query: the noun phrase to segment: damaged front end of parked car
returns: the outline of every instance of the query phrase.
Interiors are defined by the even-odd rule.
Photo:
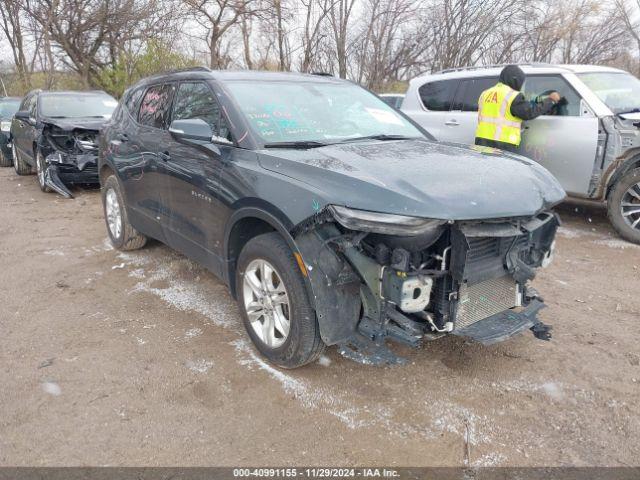
[[[74,197],[67,186],[75,184],[97,184],[99,180],[97,167],[98,151],[98,139],[103,122],[89,122],[85,124],[78,124],[70,122],[55,122],[51,119],[43,122],[42,129],[38,141],[40,157],[36,160],[40,183],[68,198]]]
[[[409,183],[405,174],[400,175],[406,197],[399,203],[393,197],[385,199],[385,189],[364,199],[356,209],[350,204],[330,203],[296,226],[292,232],[303,259],[316,307],[316,312],[324,343],[338,345],[341,354],[358,361],[375,364],[404,362],[386,346],[389,339],[412,347],[447,334],[463,336],[489,346],[530,329],[538,339],[550,340],[551,328],[536,317],[545,304],[529,283],[540,267],[546,267],[552,261],[559,218],[550,208],[565,196],[556,181],[542,168],[518,157],[507,159],[498,151],[484,151],[485,160],[475,154],[469,157],[478,173],[473,175],[470,162],[468,175],[459,180],[443,178],[443,186],[430,188],[439,177],[434,168],[429,178],[429,161],[425,159],[424,174],[414,174],[414,181]],[[389,213],[389,203],[415,212],[412,199],[423,196],[411,187],[422,185],[424,192],[442,192],[443,198],[432,197],[423,216]],[[368,178],[368,184],[393,185],[392,173],[375,179]],[[444,147],[415,142],[412,148],[432,153]],[[496,164],[480,169],[486,160]],[[363,209],[366,202],[374,208]],[[450,174],[455,176],[455,169],[449,168]]]

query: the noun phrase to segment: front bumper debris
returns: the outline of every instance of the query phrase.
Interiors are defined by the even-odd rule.
[[[59,152],[55,152],[48,155],[45,159],[46,163],[45,176],[45,183],[48,187],[67,198],[73,198],[73,195],[66,185],[73,184],[97,184],[99,181],[97,169],[97,156],[93,154],[66,154]]]
[[[463,328],[458,328],[451,332],[454,335],[470,338],[484,345],[491,345],[495,343],[501,342],[528,329],[532,329],[537,325],[542,323],[536,317],[538,312],[547,305],[537,299],[533,299],[522,311],[510,310],[503,311],[489,317],[475,322]]]

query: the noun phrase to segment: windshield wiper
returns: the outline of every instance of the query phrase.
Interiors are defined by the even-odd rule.
[[[383,141],[400,140],[406,140],[420,137],[409,137],[404,135],[390,134],[377,134],[365,136],[348,138],[340,141],[342,143],[355,142],[365,140],[379,140]]]
[[[625,111],[616,113],[616,115],[622,115],[634,113],[640,113],[640,108],[634,108],[628,111]]]
[[[328,143],[317,141],[287,141],[283,142],[278,142],[266,143],[263,148],[270,148],[274,149],[278,148],[289,149],[307,149],[323,147],[328,145]]]

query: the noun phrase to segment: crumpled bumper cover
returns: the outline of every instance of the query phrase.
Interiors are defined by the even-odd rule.
[[[95,184],[99,183],[97,167],[97,155],[89,153],[87,154],[67,154],[57,151],[47,155],[45,160],[47,164],[45,172],[45,184],[53,190],[68,198],[74,198],[67,186],[73,184]]]

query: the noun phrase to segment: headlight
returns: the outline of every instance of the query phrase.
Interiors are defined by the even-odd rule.
[[[11,121],[1,121],[0,124],[0,130],[4,132],[9,132],[10,130],[11,125]]]
[[[367,232],[372,232],[389,235],[406,236],[416,236],[425,233],[446,223],[446,220],[438,220],[392,214],[381,213],[351,209],[346,207],[331,205],[329,208],[336,220],[343,226],[349,229]]]

